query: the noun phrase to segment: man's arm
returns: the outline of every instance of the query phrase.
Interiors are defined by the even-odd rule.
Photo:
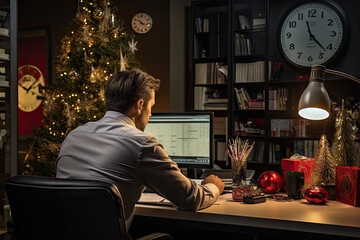
[[[201,186],[192,181],[182,174],[176,163],[173,162],[160,145],[156,145],[152,147],[147,147],[142,150],[138,166],[140,171],[139,175],[144,185],[151,188],[177,206],[178,208],[192,210],[197,210],[205,208],[213,204],[223,190],[222,181],[218,178],[214,178],[215,176],[207,178]]]

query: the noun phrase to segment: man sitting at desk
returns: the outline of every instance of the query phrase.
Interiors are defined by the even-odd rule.
[[[152,136],[143,132],[151,115],[151,109],[155,103],[155,92],[159,89],[160,81],[146,73],[138,70],[116,72],[108,81],[105,92],[106,104],[107,111],[102,119],[82,125],[70,132],[62,144],[56,164],[56,178],[71,178],[99,180],[115,184],[121,193],[124,203],[126,223],[128,230],[134,215],[134,207],[145,187],[149,187],[170,201],[179,209],[196,210],[208,207],[215,202],[224,189],[224,183],[217,177],[213,175],[206,178],[200,186],[183,175],[176,164],[169,157],[159,142]]]

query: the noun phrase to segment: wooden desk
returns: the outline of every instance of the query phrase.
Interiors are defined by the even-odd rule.
[[[136,204],[135,215],[138,216],[157,218],[167,220],[179,220],[183,222],[189,221],[193,224],[201,223],[204,224],[218,224],[230,227],[227,229],[239,229],[239,227],[267,229],[278,231],[317,234],[322,234],[332,236],[355,237],[360,239],[360,208],[358,208],[334,201],[330,201],[325,205],[314,205],[309,203],[304,199],[291,202],[281,202],[273,200],[268,200],[264,203],[256,204],[245,204],[241,202],[226,201],[219,205],[214,205],[208,208],[196,212],[186,211],[180,211],[171,207]]]

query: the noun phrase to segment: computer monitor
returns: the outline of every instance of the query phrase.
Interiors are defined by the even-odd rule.
[[[172,160],[177,163],[180,168],[205,168],[203,169],[213,168],[213,112],[186,112],[184,113],[153,113],[144,131],[153,136],[163,145],[164,149]]]

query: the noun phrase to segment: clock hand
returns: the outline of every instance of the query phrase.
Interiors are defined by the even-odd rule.
[[[27,94],[28,90],[26,87],[25,87],[19,84],[18,85],[26,91]]]
[[[314,34],[312,37],[315,42],[325,51],[327,50],[322,46],[322,44],[315,38]]]
[[[311,32],[310,27],[308,21],[306,21],[307,26],[310,37],[310,39],[315,41],[325,52],[326,50],[322,45]]]
[[[40,77],[34,81],[29,87],[27,91],[28,92],[31,88],[32,90],[32,88],[36,82],[40,79]]]
[[[311,32],[310,27],[308,21],[306,21],[308,32],[311,38],[313,36]]]

